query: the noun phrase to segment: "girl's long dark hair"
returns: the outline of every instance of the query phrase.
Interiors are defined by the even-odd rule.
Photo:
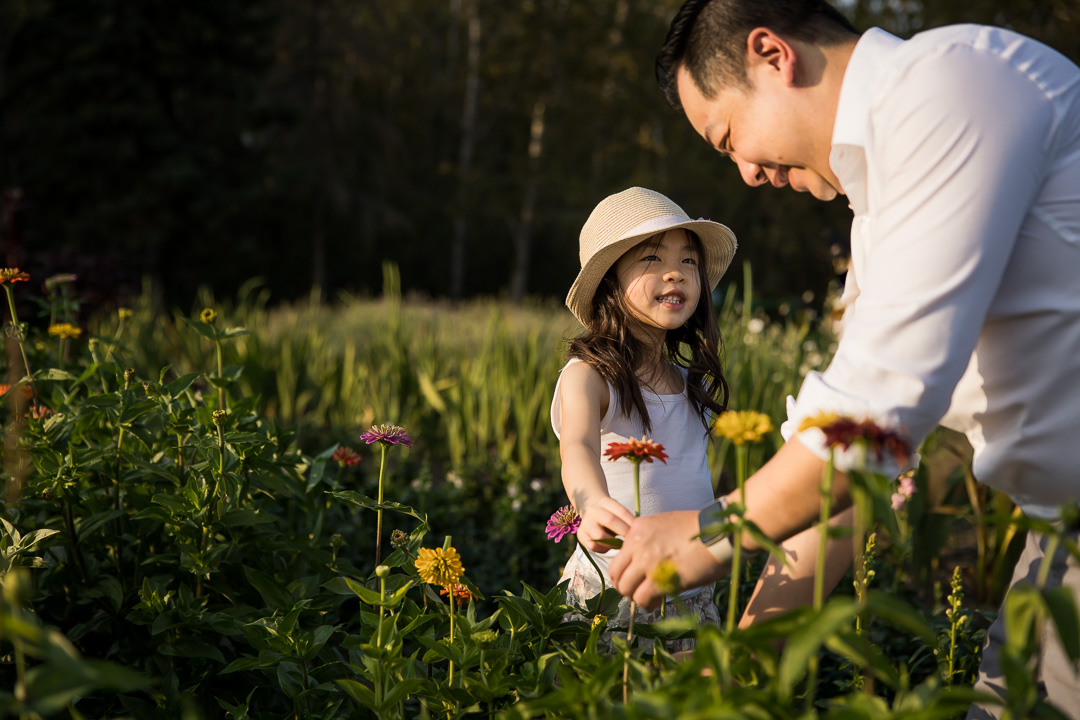
[[[627,419],[635,409],[641,418],[645,434],[651,431],[650,418],[635,371],[647,351],[645,344],[634,336],[632,328],[641,322],[633,314],[620,289],[613,265],[603,277],[592,299],[593,315],[584,333],[570,341],[567,357],[581,359],[595,369],[614,388],[620,405]],[[720,357],[722,350],[720,331],[709,293],[709,284],[703,259],[696,266],[702,293],[695,311],[685,325],[667,332],[664,344],[664,355],[669,362],[687,369],[687,390],[689,399],[698,414],[705,429],[709,430],[709,414],[718,415],[726,409],[729,391],[723,375]],[[699,259],[705,257],[700,242],[694,233],[689,233],[697,246]]]

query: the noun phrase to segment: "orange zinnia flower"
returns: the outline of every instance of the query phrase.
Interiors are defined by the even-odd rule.
[[[53,410],[43,405],[39,405],[27,410],[26,417],[32,417],[39,420],[44,419],[55,414]]]
[[[651,463],[655,458],[666,464],[667,456],[664,452],[663,445],[644,438],[640,440],[632,438],[626,443],[610,443],[607,449],[603,453],[609,460],[614,461],[625,457],[634,463],[647,462]]]
[[[28,281],[30,277],[28,273],[21,271],[17,268],[2,268],[0,271],[0,284],[11,283],[18,281]]]
[[[456,583],[451,586],[444,586],[440,589],[439,594],[449,596],[450,592],[452,591],[455,598],[463,600],[468,600],[474,597],[471,591],[466,585],[460,583]]]

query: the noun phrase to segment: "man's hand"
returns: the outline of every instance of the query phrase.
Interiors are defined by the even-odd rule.
[[[582,520],[577,533],[578,542],[586,549],[598,553],[604,553],[611,549],[610,545],[598,542],[598,540],[627,534],[635,517],[629,510],[609,496],[603,496],[585,506],[581,513]]]
[[[702,542],[695,537],[698,533],[698,511],[676,511],[633,519],[620,552],[612,561],[608,570],[613,582],[620,593],[646,608],[658,607],[663,597],[649,577],[654,567],[663,559],[670,559],[676,567],[682,588],[700,587],[720,579],[729,570],[729,566],[719,564]]]

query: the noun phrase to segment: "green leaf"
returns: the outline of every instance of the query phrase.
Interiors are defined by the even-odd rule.
[[[78,381],[77,377],[67,371],[55,368],[51,368],[35,373],[34,377],[36,381]]]
[[[104,525],[126,514],[125,510],[121,509],[119,510],[110,510],[97,513],[89,518],[84,519],[77,524],[77,529],[80,536],[84,537],[94,532]]]
[[[169,395],[176,396],[188,389],[193,383],[197,379],[201,376],[201,373],[187,373],[165,386],[164,389]]]
[[[854,599],[841,597],[830,600],[816,616],[810,617],[807,623],[791,635],[787,643],[779,665],[776,681],[779,694],[785,700],[791,700],[795,685],[807,671],[811,657],[817,654],[826,641],[849,628],[858,612],[858,607]]]
[[[162,655],[192,658],[210,659],[224,664],[225,660],[221,652],[215,647],[191,638],[182,638],[176,641],[159,646],[158,650]]]
[[[242,657],[230,663],[223,669],[219,671],[219,674],[226,674],[234,672],[258,669],[264,668],[268,666],[259,658],[249,657]]]
[[[235,327],[223,331],[221,336],[223,339],[227,339],[250,334],[248,329],[241,327]]]
[[[286,661],[279,664],[277,668],[277,678],[279,685],[289,698],[294,698],[304,690],[301,670],[295,662]]]
[[[373,710],[377,710],[374,693],[370,688],[356,681],[348,679],[336,679],[335,682],[339,688],[355,701],[364,706]]]
[[[197,321],[187,317],[183,317],[183,320],[199,334],[203,337],[213,341],[216,339],[216,329],[212,326],[200,321]]]
[[[118,395],[110,393],[105,395],[99,395],[88,398],[80,405],[81,410],[92,409],[97,409],[114,407],[120,404],[121,400]]]
[[[186,514],[194,509],[191,504],[184,496],[160,493],[152,496],[151,502],[164,507],[177,514]]]
[[[602,538],[596,539],[596,542],[614,548],[618,549],[622,547],[623,543],[623,539],[616,537],[609,538]]]
[[[921,614],[907,603],[895,596],[880,591],[870,590],[867,595],[867,602],[870,613],[875,616],[882,619],[919,637],[929,646],[933,646],[936,640],[932,629],[929,624]]]
[[[424,686],[424,681],[418,678],[404,678],[396,683],[387,692],[384,699],[383,708],[388,708],[404,700],[409,696]]]
[[[279,609],[284,610],[292,608],[294,602],[292,594],[284,588],[280,582],[268,575],[245,565],[243,569],[245,575],[249,582],[260,594],[266,607],[273,609]]]
[[[59,534],[59,530],[43,528],[35,530],[22,537],[17,546],[24,551],[31,551],[35,550],[38,543],[54,535]]]
[[[275,518],[267,514],[262,514],[250,507],[238,508],[227,511],[222,517],[220,521],[225,527],[247,527],[266,524],[271,524],[275,522]]]
[[[155,410],[159,407],[156,401],[147,399],[133,404],[123,409],[119,419],[120,424],[125,425],[132,423],[139,418]]]
[[[331,580],[321,586],[337,594],[351,594],[357,596],[360,600],[369,605],[378,606],[384,602],[379,592],[365,587],[358,582],[350,578],[344,577],[340,577]]]
[[[1057,630],[1062,646],[1070,660],[1075,664],[1080,658],[1080,617],[1078,617],[1077,601],[1073,589],[1063,586],[1059,586],[1043,592],[1046,606]]]

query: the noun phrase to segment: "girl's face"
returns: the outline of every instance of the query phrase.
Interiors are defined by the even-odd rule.
[[[644,241],[625,253],[615,264],[615,272],[626,301],[636,315],[646,326],[666,331],[680,327],[688,321],[697,307],[701,293],[700,275],[698,265],[701,261],[696,243],[684,229],[675,229]],[[662,341],[663,333],[658,334]]]

